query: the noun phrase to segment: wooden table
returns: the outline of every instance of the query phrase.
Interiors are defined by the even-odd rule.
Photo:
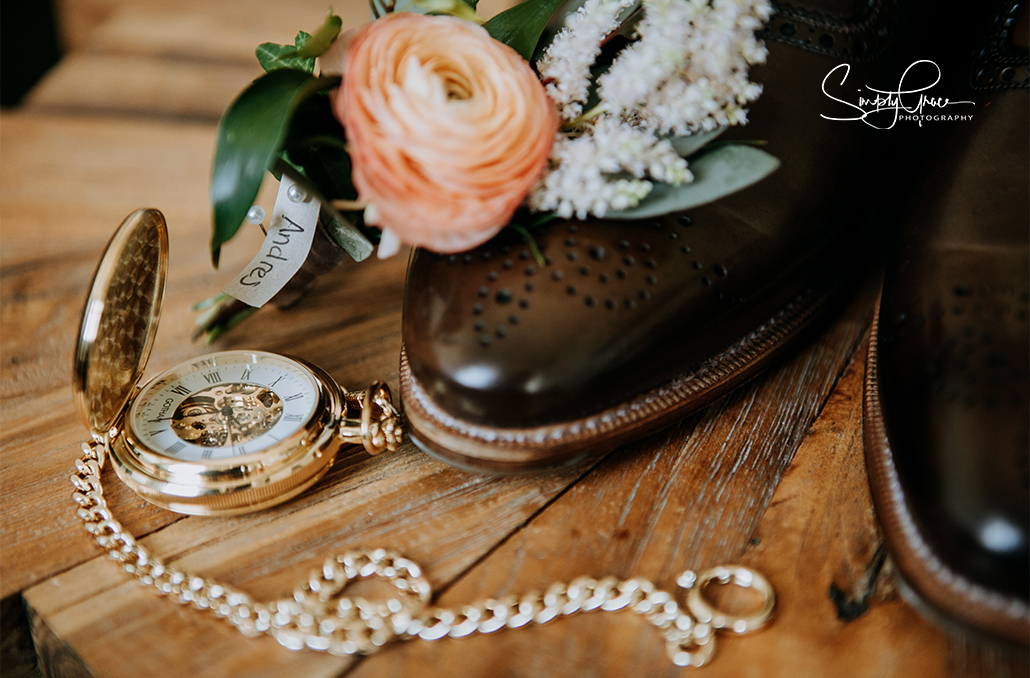
[[[676,426],[575,469],[515,477],[472,476],[428,457],[410,444],[380,458],[345,452],[325,480],[293,502],[255,515],[221,519],[185,517],[155,508],[106,475],[106,495],[114,513],[147,547],[173,564],[243,588],[259,599],[284,596],[327,556],[357,546],[393,548],[422,564],[442,606],[520,593],[583,574],[646,577],[671,590],[681,570],[738,561],[764,571],[780,593],[777,621],[760,635],[720,639],[714,662],[703,669],[674,668],[655,629],[629,612],[585,614],[539,626],[462,639],[394,644],[364,660],[285,650],[269,638],[245,639],[223,622],[177,605],[140,586],[100,553],[75,516],[68,475],[86,431],[73,409],[70,372],[81,303],[105,242],[122,217],[141,205],[160,208],[171,226],[171,260],[164,314],[147,375],[206,351],[189,340],[194,322],[188,305],[217,291],[254,253],[261,236],[252,228],[224,248],[221,271],[209,267],[207,185],[217,118],[236,92],[259,73],[251,51],[261,41],[289,42],[296,28],[314,28],[326,9],[320,1],[228,3],[188,0],[139,2],[63,2],[64,33],[72,49],[19,109],[4,112],[0,134],[2,249],[0,253],[0,343],[3,648],[4,675],[36,675],[26,625],[30,624],[44,674],[58,676],[602,676],[897,676],[1027,675],[1026,659],[945,635],[899,598],[872,509],[862,460],[861,397],[864,356],[877,282],[873,273],[848,307],[836,314],[803,349],[789,355],[761,378]],[[212,347],[286,351],[320,365],[343,385],[357,389],[381,377],[396,389],[405,259],[345,265],[320,281],[300,305],[289,313],[267,308]],[[365,17],[362,2],[336,8],[351,26]],[[270,208],[274,187],[267,186],[259,201]]]

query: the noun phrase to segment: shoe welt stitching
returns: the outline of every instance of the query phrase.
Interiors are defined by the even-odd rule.
[[[401,368],[402,386],[413,401],[407,401],[408,408],[415,404],[435,425],[448,429],[471,442],[504,447],[524,446],[527,442],[542,445],[549,439],[575,444],[596,439],[600,443],[603,435],[621,428],[635,425],[662,414],[691,397],[717,387],[731,377],[761,359],[807,324],[825,304],[831,293],[818,294],[809,288],[773,317],[744,337],[722,354],[708,361],[689,373],[675,377],[665,384],[621,404],[571,423],[550,424],[522,429],[485,427],[467,422],[447,413],[433,402],[410,372],[406,354],[402,352]]]
[[[886,506],[876,505],[881,522],[892,524],[904,533],[905,542],[915,555],[919,566],[940,584],[954,593],[976,602],[1014,620],[1030,621],[1030,606],[1022,601],[1010,599],[1003,595],[985,588],[951,569],[932,551],[915,522],[914,514],[901,486],[900,477],[895,466],[878,399],[879,387],[877,373],[876,349],[879,308],[877,308],[872,328],[867,361],[868,365],[865,390],[865,419],[868,439],[866,444],[869,449],[875,448],[874,463],[870,469],[870,481],[879,480],[886,483]]]

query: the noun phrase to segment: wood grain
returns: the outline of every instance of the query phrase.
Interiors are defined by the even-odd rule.
[[[30,115],[14,113],[5,115],[0,140],[4,148],[0,176],[4,191],[0,219],[4,224],[3,247],[0,251],[0,352],[0,385],[4,429],[0,483],[6,500],[0,525],[4,546],[4,575],[0,588],[4,596],[93,555],[89,545],[83,544],[73,516],[64,509],[68,494],[67,474],[86,432],[74,409],[70,385],[72,357],[86,290],[107,239],[127,213],[144,204],[161,207],[171,224],[171,270],[163,323],[151,365],[167,367],[201,351],[188,340],[192,323],[189,303],[209,295],[220,286],[202,250],[190,244],[206,241],[206,176],[211,154],[213,128]],[[117,491],[112,495],[127,523],[145,534],[171,519]],[[245,254],[239,251],[230,265],[242,267]]]
[[[765,510],[778,481],[830,394],[868,324],[869,297],[865,295],[811,346],[764,377],[673,428],[617,451],[447,591],[440,604],[455,606],[474,600],[546,589],[553,581],[567,581],[579,575],[628,577],[643,576],[672,591],[680,571],[740,560]],[[508,676],[678,676],[681,670],[671,664],[660,637],[645,621],[630,614],[591,613],[542,626],[435,643],[408,643],[367,659],[350,675],[359,676],[414,676],[420,666],[433,666],[433,675],[493,676],[501,670]]]
[[[27,96],[23,108],[34,111],[86,113],[105,116],[170,117],[215,123],[241,90],[263,73],[253,52],[258,44],[269,41],[292,44],[297,30],[314,31],[323,20],[328,6],[319,0],[303,0],[287,3],[253,0],[244,9],[233,3],[198,0],[152,0],[144,4],[122,0],[61,0],[62,31],[70,51]],[[370,18],[367,1],[347,0],[331,5],[346,27],[359,26]],[[487,18],[513,4],[512,0],[483,0],[478,11]]]
[[[179,567],[243,588],[259,599],[288,596],[293,587],[330,555],[358,546],[397,548],[421,563],[431,581],[448,581],[465,570],[566,487],[583,471],[567,471],[545,477],[493,478],[467,475],[426,457],[409,446],[395,454],[369,459],[359,453],[342,459],[317,488],[285,506],[256,515],[232,519],[183,519],[143,540],[145,545]],[[105,558],[98,558],[26,591],[25,597],[34,614],[46,620],[53,633],[74,649],[94,675],[102,676],[337,675],[349,661],[311,652],[289,653],[270,639],[245,639],[220,620],[183,609],[135,583]],[[123,648],[147,647],[174,660],[174,667],[125,656]],[[192,648],[188,656],[181,656],[184,645]]]
[[[58,0],[61,34],[67,51],[158,56],[173,62],[194,61],[253,63],[255,47],[264,42],[292,43],[298,30],[313,32],[323,21],[329,4],[321,0],[295,0],[285,3],[274,0],[250,0],[245,4],[204,0],[148,0],[145,4],[128,0]],[[334,12],[341,17],[345,29],[358,26],[372,19],[367,0],[337,0],[331,4]],[[515,0],[482,0],[476,7],[481,16],[488,18],[515,4]]]
[[[255,59],[251,64],[231,64],[196,62],[179,63],[165,58],[134,55],[88,54],[72,54],[62,60],[26,98],[22,106],[27,110],[53,112],[69,111],[79,114],[184,118],[216,123],[237,94],[263,73]]]
[[[298,30],[314,32],[324,20],[329,4],[318,0],[296,0],[287,4],[270,0],[249,0],[246,5],[230,2],[212,2],[205,0],[149,0],[145,4],[128,0],[60,0],[61,31],[69,52],[157,56],[172,62],[191,61],[253,63],[255,47],[264,42],[292,43]],[[365,0],[338,0],[331,5],[346,27],[357,26],[372,18]]]
[[[753,638],[726,640],[724,659],[712,674],[733,675],[727,668],[752,656],[770,657],[765,676],[817,676],[821,675],[880,676],[888,666],[891,675],[944,676],[947,638],[902,601],[894,589],[866,481],[862,448],[862,392],[865,351],[860,349],[794,459],[741,560],[767,574],[777,587],[780,602],[775,625]]]

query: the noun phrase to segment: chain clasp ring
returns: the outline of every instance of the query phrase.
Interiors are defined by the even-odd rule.
[[[716,566],[699,574],[687,570],[678,581],[679,586],[687,589],[686,605],[698,622],[710,624],[714,629],[729,630],[739,635],[759,630],[768,624],[772,617],[776,601],[775,591],[768,579],[758,572],[748,567],[738,565]],[[715,580],[724,585],[731,583],[740,587],[753,589],[762,597],[761,608],[751,615],[738,616],[721,609],[705,597],[705,590],[708,584]]]

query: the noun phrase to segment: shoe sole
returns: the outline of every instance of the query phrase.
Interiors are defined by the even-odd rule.
[[[918,597],[917,608],[934,621],[946,620],[945,625],[956,626],[974,634],[984,633],[1026,645],[1030,639],[1030,610],[1026,603],[985,588],[950,568],[937,557],[924,537],[905,497],[887,436],[879,396],[877,352],[877,335],[879,308],[877,303],[868,350],[864,395],[864,439],[867,471],[874,505],[897,571],[911,595]]]
[[[565,466],[602,455],[619,445],[660,429],[701,409],[760,373],[822,313],[840,287],[809,288],[773,317],[725,351],[660,386],[615,406],[582,418],[526,428],[493,427],[460,419],[444,411],[433,402],[411,371],[406,352],[402,347],[400,363],[400,392],[409,436],[418,447],[429,454],[458,467],[479,472],[513,473]]]

